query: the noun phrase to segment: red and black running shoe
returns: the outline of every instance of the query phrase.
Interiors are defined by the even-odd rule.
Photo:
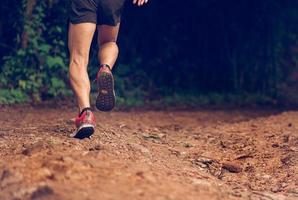
[[[77,129],[71,136],[75,138],[82,139],[86,138],[90,138],[91,134],[92,136],[95,130],[95,118],[91,110],[91,108],[86,108],[82,110],[82,112],[76,117],[75,124]]]
[[[96,101],[96,106],[98,110],[108,112],[106,111],[111,111],[115,106],[115,100],[114,81],[113,75],[111,71],[111,69],[109,65],[101,65],[96,79],[98,90],[98,95]]]

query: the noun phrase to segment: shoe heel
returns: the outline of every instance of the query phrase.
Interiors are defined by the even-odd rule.
[[[111,111],[115,106],[115,99],[114,86],[114,82],[113,75],[109,73],[102,73],[98,78],[98,95],[96,101],[96,106],[98,110],[106,112]]]

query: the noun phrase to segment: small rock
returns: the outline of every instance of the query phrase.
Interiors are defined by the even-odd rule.
[[[139,171],[135,174],[138,176],[142,178],[144,178],[144,172],[143,171]]]
[[[182,145],[186,148],[190,148],[194,146],[193,145],[189,143],[185,143]]]
[[[200,157],[195,160],[198,162],[200,162],[204,164],[212,164],[213,161],[214,163],[214,160],[210,158],[204,157]]]
[[[200,139],[200,136],[199,135],[195,135],[194,134],[193,139],[198,140]]]
[[[24,145],[24,149],[25,148],[22,152],[22,154],[27,155],[25,156],[29,156],[35,153],[39,152],[43,149],[44,145],[43,142],[38,142],[33,144],[26,146],[28,145]]]
[[[54,194],[54,192],[52,188],[48,186],[41,186],[35,190],[31,195],[31,198],[32,200],[44,198],[44,197],[49,196]]]
[[[206,169],[204,168],[209,168],[207,167],[209,166],[203,163],[197,162],[199,163],[194,163],[197,165],[201,168]]]
[[[42,168],[38,173],[39,176],[42,177],[50,179],[54,179],[55,178],[53,173],[47,168]]]
[[[68,156],[63,156],[58,160],[60,160],[66,163],[73,163],[74,161],[74,159]]]
[[[101,145],[98,144],[93,147],[88,150],[90,151],[99,151],[103,149],[101,146]]]
[[[272,188],[271,187],[271,191],[275,193],[282,191],[282,190],[280,186],[276,186]]]
[[[205,157],[200,157],[196,159],[192,162],[201,168],[204,169],[209,168],[209,167],[214,161],[213,159]]]
[[[178,156],[180,155],[180,151],[176,149],[170,148],[167,149],[171,152],[171,154]]]
[[[288,186],[288,184],[286,183],[281,183],[281,187],[284,188]]]
[[[290,146],[290,150],[296,152],[298,151],[298,147],[293,147],[295,146],[291,147]]]
[[[130,146],[131,146],[135,149],[138,150],[144,154],[150,154],[149,148],[148,150],[146,147],[145,147],[141,145],[135,143],[131,143]]]
[[[101,147],[103,146],[97,145],[95,145],[94,149],[99,151],[100,150],[104,149]]]
[[[238,155],[235,159],[238,160],[243,160],[248,158],[252,158],[254,156],[250,153],[246,153]]]
[[[286,157],[280,159],[280,160],[282,163],[282,164],[286,165],[290,164],[291,160],[290,156],[286,156]]]
[[[222,141],[220,141],[220,145],[222,148],[226,148],[228,146]]]
[[[151,183],[155,183],[156,181],[156,179],[152,174],[143,172],[144,171],[140,171],[136,173],[136,175],[143,179],[144,179]]]
[[[235,191],[230,194],[232,195],[239,198],[243,196],[242,195],[240,192]]]
[[[273,148],[278,148],[279,146],[279,144],[275,143],[273,144],[272,145]]]
[[[284,143],[288,143],[289,141],[289,135],[284,135],[283,137],[283,141]]]
[[[149,139],[153,139],[160,140],[164,138],[165,136],[165,134],[143,134],[142,137],[147,140]]]
[[[127,127],[127,125],[125,124],[120,124],[119,128],[121,129],[125,127]]]
[[[227,162],[222,164],[222,168],[232,173],[238,173],[242,172],[242,168],[238,165],[234,163]]]
[[[267,180],[271,178],[271,176],[269,175],[264,175],[262,176],[264,179],[268,179]]]

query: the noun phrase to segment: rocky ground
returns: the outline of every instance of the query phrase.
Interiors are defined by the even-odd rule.
[[[69,138],[69,134],[74,130],[71,118],[77,114],[73,109],[62,110],[51,108],[33,108],[29,106],[0,108],[0,200],[21,199],[69,199],[73,200],[82,199],[118,199],[125,200],[138,199],[155,200],[238,199],[287,200],[298,199],[298,112],[292,111],[285,112],[254,110],[208,110],[186,111],[135,111],[104,113],[96,113],[97,123],[96,133],[93,138],[81,141]]]

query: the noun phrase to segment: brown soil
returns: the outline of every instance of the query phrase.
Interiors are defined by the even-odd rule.
[[[96,113],[97,123],[97,130],[93,138],[81,141],[67,137],[74,130],[71,118],[77,113],[70,109],[63,111],[51,108],[34,108],[21,107],[0,108],[0,159],[0,200],[13,199],[117,199],[126,200],[135,199],[182,200],[203,199],[258,199],[269,200],[298,199],[298,112],[239,111],[205,111],[144,111],[101,113]]]

